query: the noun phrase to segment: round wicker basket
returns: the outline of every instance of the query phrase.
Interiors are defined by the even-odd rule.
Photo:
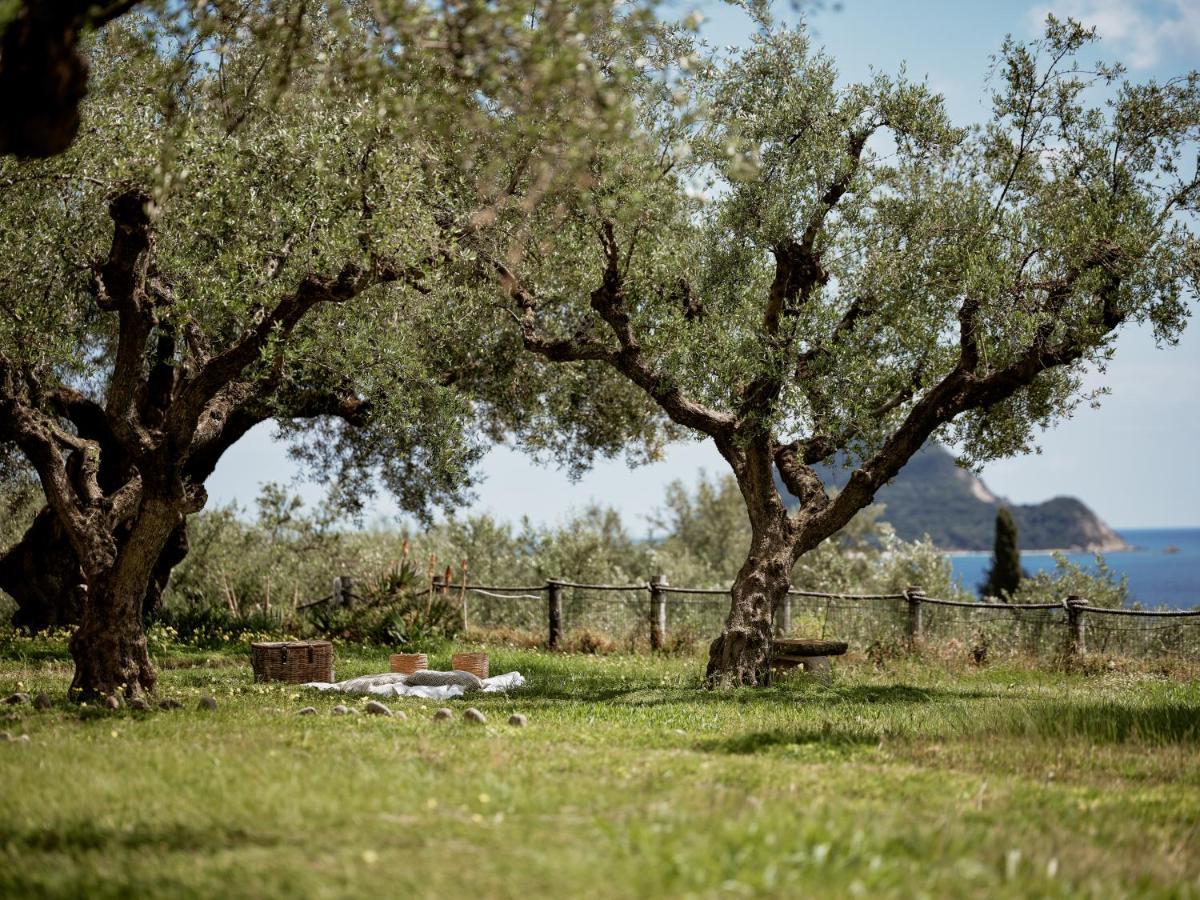
[[[251,644],[251,662],[256,681],[277,681],[296,684],[311,682],[333,682],[333,647],[329,641],[299,641],[295,642],[257,642]]]
[[[489,662],[487,653],[455,653],[452,658],[452,669],[470,672],[481,679],[487,679],[489,675]]]
[[[396,653],[390,655],[390,672],[408,674],[421,670],[429,669],[427,653]]]

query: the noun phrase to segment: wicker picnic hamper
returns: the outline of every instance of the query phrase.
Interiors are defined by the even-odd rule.
[[[455,653],[452,658],[452,669],[469,672],[482,679],[487,679],[489,675],[489,665],[487,653]]]
[[[429,669],[427,653],[396,653],[390,655],[390,672],[408,674],[421,670]]]
[[[295,642],[257,642],[251,644],[252,666],[256,681],[279,681],[287,683],[333,682],[333,645],[327,641],[299,641]]]

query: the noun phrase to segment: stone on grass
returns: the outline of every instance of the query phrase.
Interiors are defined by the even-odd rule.
[[[304,716],[313,715],[317,715],[317,708],[310,706],[302,708],[298,711],[298,715]]]
[[[463,713],[463,718],[468,721],[479,724],[485,724],[487,721],[487,717],[478,709],[472,707],[466,709]]]
[[[163,709],[177,709],[183,707],[183,703],[176,698],[166,697],[159,701],[159,707]]]
[[[527,724],[527,718],[523,714],[515,713],[509,717],[508,724],[515,727],[525,727]]]
[[[122,704],[120,698],[116,695],[108,695],[104,701],[104,706],[112,711],[120,708]]]
[[[392,711],[384,704],[375,700],[367,701],[365,708],[367,713],[371,715],[388,716],[392,716]]]
[[[47,709],[51,707],[52,703],[50,695],[45,692],[40,692],[33,700],[33,706],[38,709]]]
[[[347,705],[339,704],[332,708],[331,713],[333,715],[348,715],[354,712]]]
[[[450,720],[453,716],[452,710],[448,708],[438,708],[433,714],[433,720]]]
[[[0,742],[8,742],[13,739],[11,733],[5,730],[6,731],[0,731]]]
[[[28,734],[23,734],[13,739],[15,742],[24,743],[28,743],[32,740]]]
[[[199,703],[199,708],[210,711],[215,711],[217,708],[217,703],[214,697],[206,695],[201,697]]]
[[[135,696],[129,700],[128,706],[132,710],[144,711],[149,709],[149,704],[143,697]]]
[[[17,692],[5,698],[3,703],[9,705],[14,705],[27,703],[31,702],[29,693]]]

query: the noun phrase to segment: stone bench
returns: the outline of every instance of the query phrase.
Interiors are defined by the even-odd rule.
[[[802,666],[804,670],[823,680],[829,680],[832,676],[830,657],[844,655],[848,650],[848,642],[818,639],[776,639],[773,643],[770,665],[772,669],[784,669]]]

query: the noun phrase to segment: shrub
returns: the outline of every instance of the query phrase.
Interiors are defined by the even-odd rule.
[[[1019,603],[1056,603],[1071,595],[1083,596],[1091,605],[1112,608],[1130,606],[1127,576],[1117,577],[1100,554],[1094,556],[1095,571],[1090,571],[1070,561],[1064,554],[1056,552],[1053,556],[1055,565],[1053,572],[1040,571],[1024,579],[1013,596],[1013,601]]]

